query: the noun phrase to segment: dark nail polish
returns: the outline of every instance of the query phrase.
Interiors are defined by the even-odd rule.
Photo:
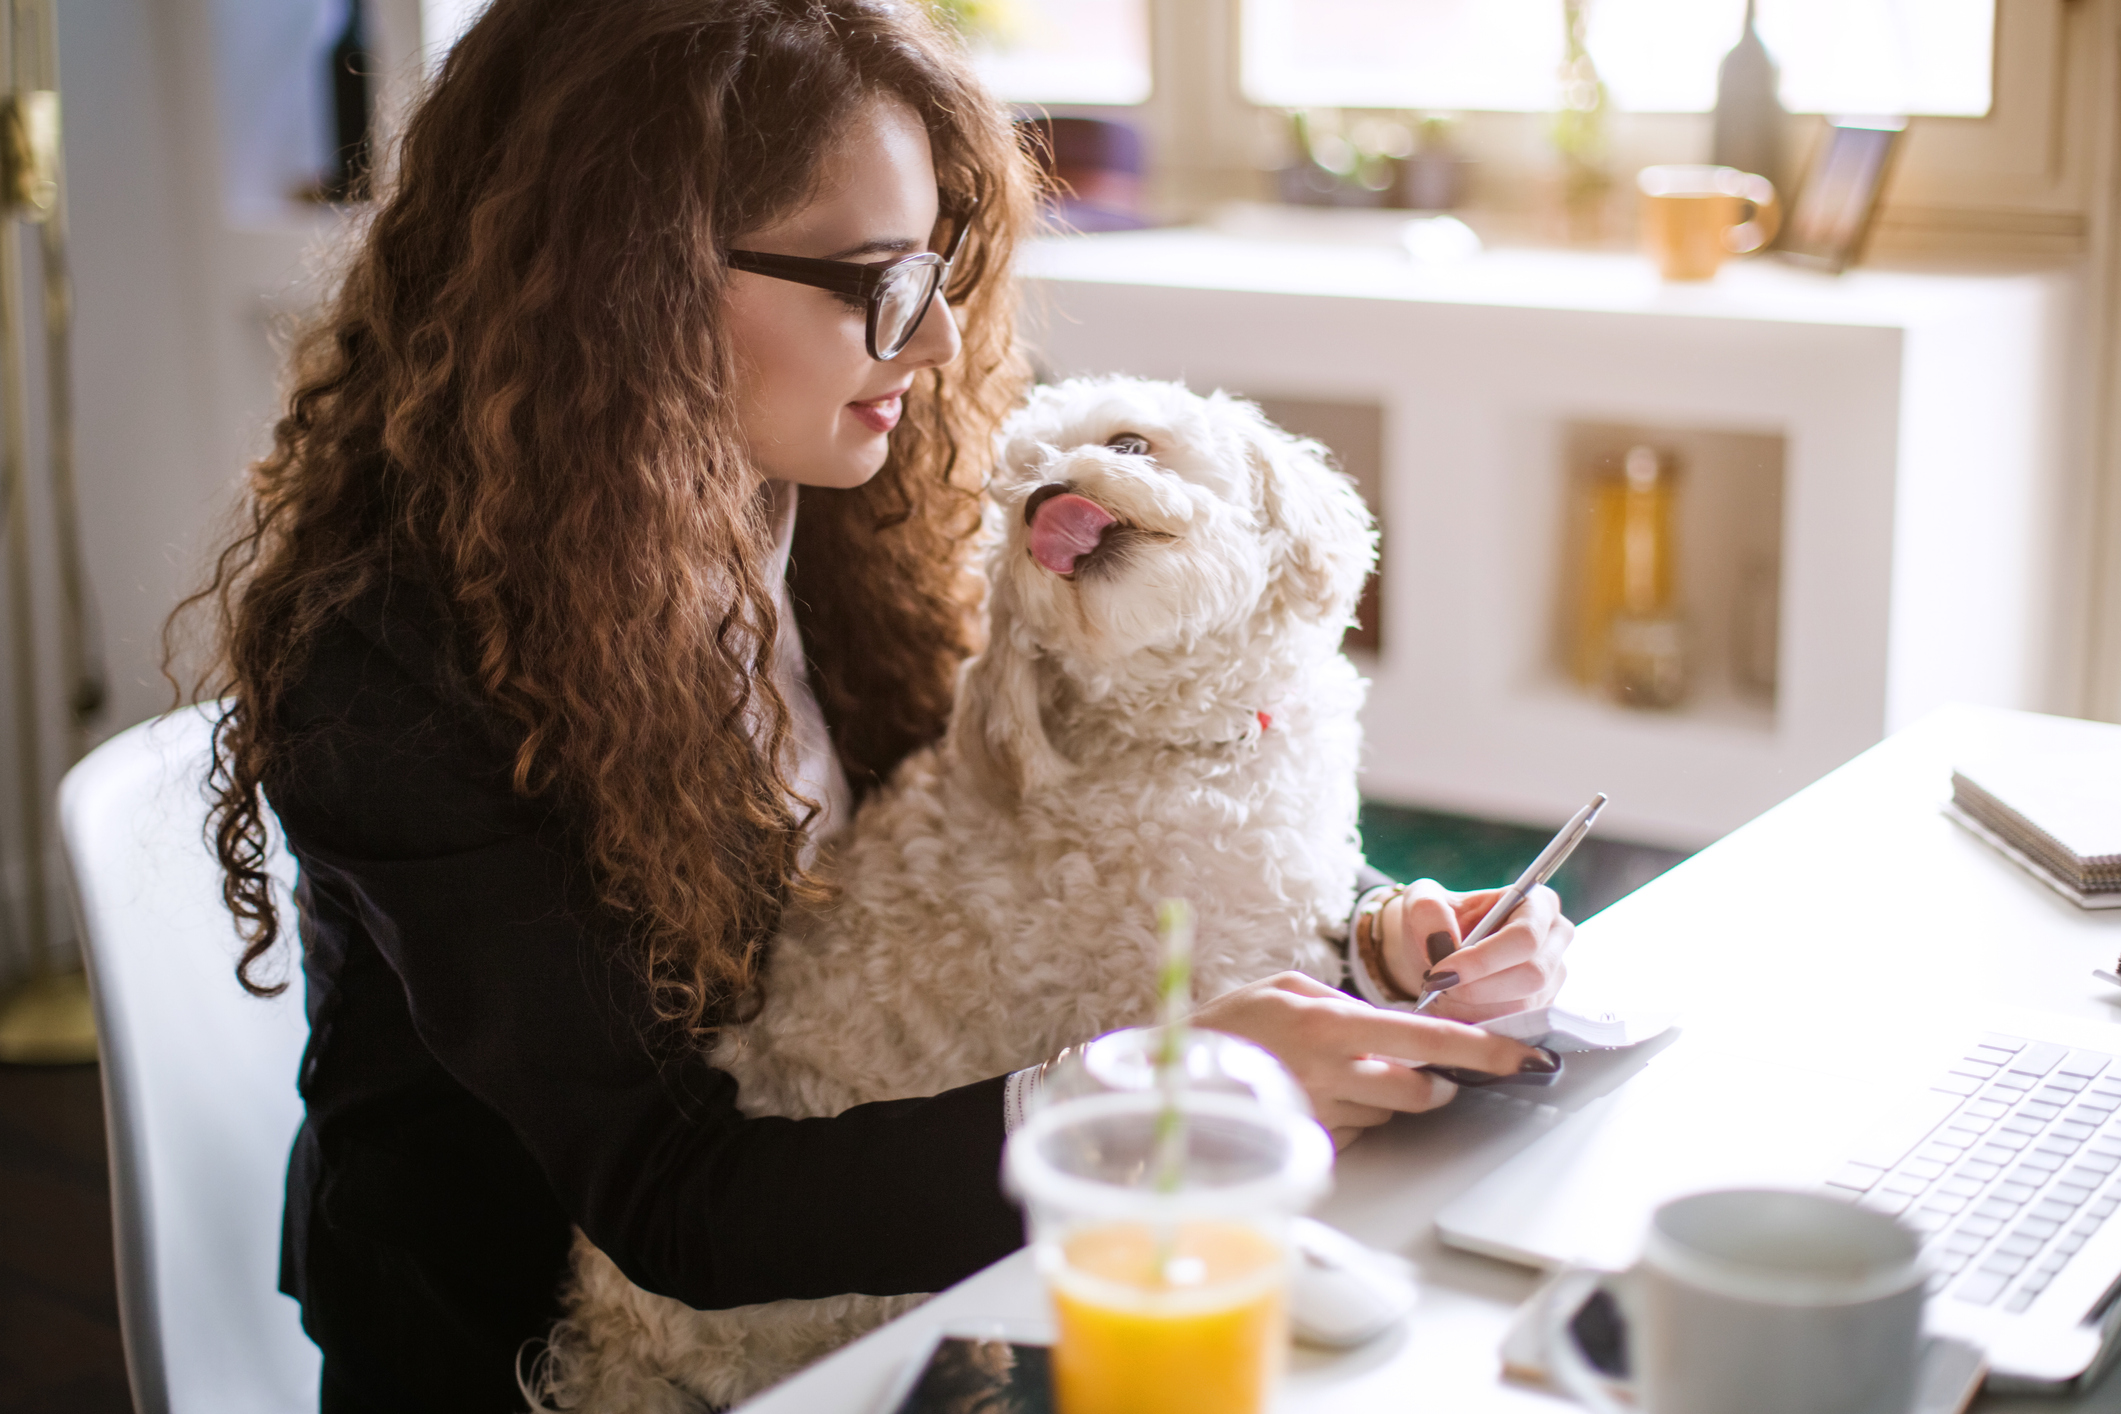
[[[1439,992],[1447,990],[1459,984],[1460,976],[1454,971],[1437,971],[1429,974],[1425,980],[1425,992]]]
[[[1525,1058],[1518,1070],[1518,1074],[1550,1074],[1560,1070],[1562,1063],[1560,1056],[1555,1052],[1545,1047],[1535,1046],[1531,1048],[1534,1054]]]
[[[1439,930],[1427,935],[1425,942],[1426,952],[1432,966],[1455,952],[1457,945],[1451,933],[1445,930]]]

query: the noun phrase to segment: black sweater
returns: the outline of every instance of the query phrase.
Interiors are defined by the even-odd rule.
[[[578,843],[564,814],[512,792],[507,739],[454,675],[436,616],[406,593],[371,596],[315,642],[278,728],[297,744],[265,786],[301,871],[297,895],[312,1034],[299,1079],[308,1114],[290,1169],[282,1278],[325,1356],[325,1409],[515,1409],[517,1356],[555,1317],[571,1224],[578,1224],[638,1285],[703,1308],[853,1292],[884,1294],[939,1290],[1005,1254],[1023,1241],[1019,1215],[998,1187],[1003,1128],[1001,1077],[927,1099],[864,1105],[829,1120],[745,1119],[736,1107],[736,1083],[694,1053],[653,1047],[645,991],[622,957],[626,922],[596,903]]]

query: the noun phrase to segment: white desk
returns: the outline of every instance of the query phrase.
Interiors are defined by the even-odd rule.
[[[2121,995],[2090,977],[2121,955],[2121,911],[2086,914],[2022,873],[1938,813],[1953,762],[1992,743],[2121,742],[2121,729],[1988,708],[1943,709],[1860,756],[1583,926],[1571,956],[1571,990],[1678,1006],[1686,1027],[1663,1063],[1722,1047],[1841,1048],[1852,1075],[1911,1070],[1897,1033],[1988,1005],[2036,1009],[2113,1027],[2112,1045],[2121,1045]],[[1546,1127],[1525,1103],[1469,1094],[1438,1115],[1401,1117],[1341,1156],[1335,1191],[1317,1214],[1372,1244],[1406,1253],[1422,1267],[1423,1299],[1405,1333],[1342,1356],[1297,1349],[1280,1407],[1289,1411],[1560,1409],[1558,1397],[1500,1381],[1495,1351],[1510,1313],[1534,1286],[1531,1273],[1439,1247],[1430,1226],[1437,1209]],[[906,1354],[937,1321],[1045,1320],[1044,1302],[1026,1253],[1018,1252],[750,1405],[759,1414],[869,1413]],[[2121,1376],[2079,1401],[1983,1399],[1984,1411],[2121,1410]],[[1597,1070],[1578,1057],[1571,1066],[1579,1093]]]

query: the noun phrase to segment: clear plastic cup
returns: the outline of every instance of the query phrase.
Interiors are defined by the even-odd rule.
[[[1029,1210],[1036,1259],[1053,1305],[1059,1336],[1051,1363],[1059,1414],[1264,1414],[1286,1352],[1290,1220],[1326,1190],[1332,1163],[1331,1140],[1309,1117],[1238,1092],[1180,1091],[1176,1101],[1185,1128],[1176,1181],[1166,1184],[1157,1158],[1166,1098],[1153,1090],[1087,1094],[1039,1108],[1011,1138],[1005,1162],[1009,1181]]]
[[[1310,1117],[1313,1110],[1300,1085],[1272,1053],[1239,1038],[1211,1030],[1187,1028],[1180,1040],[1177,1068],[1185,1090],[1247,1095],[1270,1107]],[[1050,1105],[1091,1095],[1123,1091],[1148,1092],[1158,1089],[1156,1066],[1164,1034],[1160,1026],[1114,1030],[1070,1051],[1043,1079],[1029,1102],[1030,1114]]]

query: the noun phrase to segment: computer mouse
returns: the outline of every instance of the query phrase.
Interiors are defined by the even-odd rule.
[[[1296,1218],[1292,1235],[1295,1259],[1290,1288],[1290,1319],[1295,1336],[1310,1343],[1343,1349],[1364,1344],[1398,1325],[1414,1307],[1417,1295],[1412,1265],[1395,1255],[1375,1250],[1328,1226],[1311,1219]]]

